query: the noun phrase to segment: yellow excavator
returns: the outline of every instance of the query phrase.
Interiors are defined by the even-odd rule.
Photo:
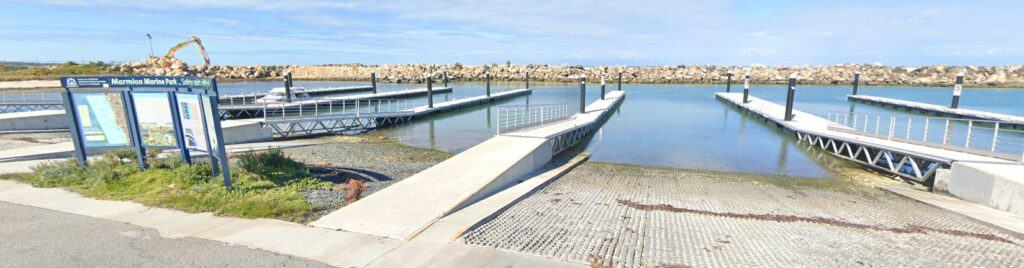
[[[189,45],[190,44],[195,43],[201,55],[205,62],[205,65],[209,65],[210,61],[207,55],[204,47],[201,42],[198,36],[194,36],[179,43],[170,49],[167,53],[165,57],[168,58],[174,58],[174,54],[179,50]]]

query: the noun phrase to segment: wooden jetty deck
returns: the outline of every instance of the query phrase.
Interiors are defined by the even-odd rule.
[[[783,121],[785,106],[751,96],[748,103],[742,103],[742,93],[716,93],[716,98],[739,108],[795,134],[800,141],[827,151],[834,155],[886,172],[921,182],[931,181],[939,170],[948,170],[953,163],[958,161],[1013,164],[1013,162],[996,158],[916,144],[865,136],[832,129],[828,120],[802,111],[794,110],[794,118],[790,121]]]
[[[1024,127],[1024,117],[962,108],[953,109],[946,106],[895,99],[882,97],[863,95],[847,95],[849,100],[865,103],[891,107],[901,108],[919,112],[936,114],[949,117],[973,119],[997,121],[1001,121],[1006,126],[1020,129]]]
[[[596,101],[586,108],[586,113],[578,114],[569,120],[560,122],[541,128],[534,128],[523,133],[515,132],[496,136],[428,169],[321,218],[310,225],[324,228],[350,231],[404,240],[409,240],[441,218],[515,184],[520,179],[546,165],[559,150],[560,144],[571,144],[563,141],[574,140],[573,144],[588,137],[599,127],[624,98],[623,91],[610,91],[605,99]]]

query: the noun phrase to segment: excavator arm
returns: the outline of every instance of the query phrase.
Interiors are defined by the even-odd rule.
[[[201,42],[198,36],[192,36],[191,38],[181,42],[176,45],[169,50],[166,55],[167,58],[174,58],[174,54],[179,50],[189,45],[190,44],[195,43],[200,53],[204,60],[205,64],[209,66],[210,62],[204,47]]]

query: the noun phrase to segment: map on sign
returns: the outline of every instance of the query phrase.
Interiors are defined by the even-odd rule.
[[[132,93],[134,101],[134,105],[144,145],[160,147],[169,146],[176,146],[176,139],[170,103],[167,93]]]
[[[128,124],[125,115],[124,105],[118,94],[96,93],[74,94],[75,108],[77,113],[79,126],[81,130],[80,134],[86,146],[94,147],[126,146],[130,144],[127,129]]]
[[[208,152],[208,147],[206,133],[206,127],[204,124],[204,116],[201,106],[200,95],[196,94],[191,94],[183,93],[178,95],[178,105],[181,125],[185,141],[185,146],[190,150]]]

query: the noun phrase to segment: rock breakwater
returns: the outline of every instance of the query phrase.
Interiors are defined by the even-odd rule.
[[[213,66],[189,66],[185,64],[171,63],[166,67],[150,67],[160,65],[136,63],[114,66],[119,70],[127,70],[139,75],[192,75],[235,80],[262,79],[279,79],[286,71],[291,71],[295,79],[338,80],[368,80],[371,72],[375,72],[378,80],[382,82],[415,83],[424,81],[424,73],[430,71],[437,80],[446,72],[451,81],[483,81],[485,72],[490,72],[493,79],[497,81],[523,80],[528,72],[532,81],[573,82],[581,75],[585,75],[592,81],[597,81],[603,73],[607,73],[609,81],[614,81],[617,73],[621,72],[625,83],[723,83],[729,70],[735,74],[733,80],[741,83],[743,74],[748,70],[754,83],[782,84],[792,72],[799,72],[801,84],[851,84],[855,72],[861,72],[861,83],[870,85],[951,86],[958,71],[965,72],[965,86],[1002,87],[1024,87],[1024,65],[994,66],[952,66],[938,65],[918,67],[896,67],[873,64],[853,64],[822,66],[766,66],[762,65],[742,66],[687,65],[665,66],[591,66],[519,64],[464,65],[459,63],[440,65],[415,64],[379,65],[348,64],[324,65]]]

